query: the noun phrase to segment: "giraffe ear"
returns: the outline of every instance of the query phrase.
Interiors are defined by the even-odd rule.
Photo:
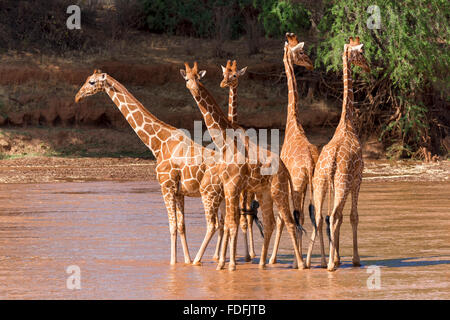
[[[240,76],[244,75],[247,69],[247,67],[245,67],[243,68],[237,72],[238,76]]]
[[[222,71],[224,74],[226,72],[226,68],[225,67],[221,65]]]
[[[354,46],[350,49],[353,51],[360,51],[362,48],[363,44],[359,44],[361,45]]]
[[[303,49],[304,45],[304,42],[301,42],[299,43],[294,47],[291,49],[293,52],[297,52],[295,51],[299,50]]]
[[[184,80],[185,79],[186,81],[186,71],[184,69],[180,69],[180,73]]]
[[[201,79],[205,76],[206,72],[206,70],[201,70],[199,73],[198,71],[199,79]]]

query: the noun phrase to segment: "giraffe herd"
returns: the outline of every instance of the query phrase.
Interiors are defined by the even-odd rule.
[[[298,93],[294,70],[294,64],[312,70],[314,65],[303,49],[304,43],[299,41],[295,34],[287,33],[283,56],[288,88],[288,109],[284,142],[280,155],[260,145],[248,136],[242,127],[237,124],[237,92],[238,80],[246,71],[247,67],[237,70],[236,61],[229,61],[222,68],[224,78],[219,86],[229,89],[229,104],[228,117],[222,110],[201,81],[207,72],[199,69],[196,61],[191,68],[187,62],[180,72],[203,117],[204,122],[215,145],[215,151],[193,141],[186,132],[171,126],[158,119],[139,102],[123,85],[106,73],[95,70],[76,95],[75,102],[99,92],[106,92],[144,144],[152,151],[156,159],[156,173],[168,215],[171,244],[171,264],[177,263],[177,234],[180,234],[185,264],[199,265],[209,243],[217,230],[218,236],[214,259],[218,261],[217,270],[223,269],[226,262],[227,250],[229,245],[229,270],[235,270],[238,227],[244,232],[245,261],[251,261],[255,256],[253,233],[253,222],[259,222],[256,213],[259,205],[262,215],[261,231],[263,242],[259,264],[259,268],[265,268],[272,233],[276,228],[276,235],[270,264],[276,263],[276,257],[283,228],[287,228],[294,251],[294,267],[299,269],[310,268],[312,251],[317,234],[319,234],[321,253],[321,266],[326,267],[322,230],[323,220],[321,209],[326,192],[329,193],[330,211],[324,220],[328,223],[330,249],[327,269],[332,272],[340,262],[339,249],[339,233],[342,220],[342,212],[348,193],[352,194],[352,204],[350,218],[353,234],[353,265],[360,265],[357,242],[358,213],[357,208],[358,195],[362,178],[363,163],[360,143],[353,121],[354,116],[351,71],[352,64],[360,66],[364,71],[371,71],[364,57],[359,37],[353,38],[344,47],[343,60],[344,98],[341,118],[333,138],[319,153],[318,148],[309,142],[302,126],[298,105]],[[184,196],[201,198],[204,208],[207,227],[205,237],[195,258],[191,261],[187,242],[184,218]],[[313,226],[310,243],[305,262],[302,253],[304,206],[308,184],[310,197],[309,213]],[[278,217],[274,213],[274,203],[278,210]],[[335,196],[331,207],[331,195]],[[289,207],[291,197],[293,210]]]

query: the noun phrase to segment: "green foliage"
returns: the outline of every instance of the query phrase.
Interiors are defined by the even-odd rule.
[[[309,29],[310,25],[310,13],[305,9],[301,3],[295,3],[291,1],[264,1],[260,18],[263,24],[266,35],[272,37],[282,36],[287,32],[293,32],[297,33],[302,30]]]
[[[390,117],[384,125],[381,138],[394,137],[403,144],[403,148],[409,150],[409,146],[415,149],[424,141],[428,127],[426,116],[428,111],[426,107],[424,93],[425,89],[430,87],[443,93],[449,90],[449,26],[448,22],[449,2],[445,0],[400,1],[390,0],[363,0],[356,2],[352,0],[342,0],[338,1],[327,1],[325,14],[318,27],[322,38],[318,47],[316,63],[317,67],[324,66],[327,71],[341,71],[343,47],[349,37],[359,35],[364,46],[365,55],[372,67],[372,77],[389,81],[388,90],[373,93],[384,95],[384,102],[378,106],[391,112],[400,111],[400,116]],[[367,20],[373,15],[366,11],[371,4],[380,7],[381,29],[368,29]]]
[[[287,0],[283,1],[273,0],[234,0],[230,1],[220,0],[141,0],[145,11],[147,26],[151,32],[193,36],[198,37],[212,37],[217,29],[215,15],[217,8],[221,7],[225,7],[229,8],[231,13],[229,18],[231,25],[230,37],[237,38],[245,34],[245,16],[249,11],[256,12],[257,18],[263,26],[265,35],[273,37],[282,36],[286,31],[296,32],[310,28],[309,13],[302,4]]]
[[[150,31],[158,33],[164,33],[180,35],[185,35],[201,37],[209,37],[214,29],[213,12],[210,5],[209,7],[206,0],[204,6],[201,1],[191,0],[142,0],[147,20],[147,25]]]

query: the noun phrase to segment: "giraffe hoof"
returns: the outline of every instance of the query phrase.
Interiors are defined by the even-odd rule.
[[[236,265],[232,264],[230,264],[228,268],[229,271],[235,271],[236,269]]]
[[[252,259],[250,256],[246,256],[245,258],[245,262],[249,262],[253,260]]]
[[[326,262],[322,262],[320,267],[323,268],[327,268],[327,266]]]
[[[257,256],[256,255],[255,253],[251,253],[250,256],[251,259],[253,259]]]
[[[298,270],[303,270],[307,268],[304,262],[301,262],[298,266]]]
[[[276,258],[272,258],[269,260],[269,264],[276,264],[277,262]]]
[[[200,261],[195,261],[191,264],[194,266],[202,266],[202,262]]]
[[[352,262],[354,267],[360,267],[361,265],[360,261],[354,261]]]
[[[266,269],[266,265],[264,264],[259,264],[259,269],[261,270],[265,270]]]
[[[213,258],[213,260],[218,262],[219,260],[219,256],[213,256],[212,260]]]
[[[216,270],[219,270],[217,271],[222,270],[224,269],[224,263],[219,263],[216,268]]]
[[[336,271],[336,268],[334,264],[330,265],[327,267],[327,269],[329,272],[333,272]]]

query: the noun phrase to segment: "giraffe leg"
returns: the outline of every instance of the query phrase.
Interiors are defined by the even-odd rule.
[[[324,198],[326,191],[327,185],[319,181],[314,184],[314,188],[313,201],[315,208],[315,212],[314,216],[315,220],[316,228],[313,228],[306,261],[306,267],[310,269],[312,253],[317,234],[319,233],[320,244],[321,254],[321,265],[323,268],[326,267],[326,264],[324,246],[322,229],[323,221],[321,212]]]
[[[341,214],[338,218],[337,224],[336,235],[335,248],[335,252],[334,261],[336,266],[338,266],[341,264],[339,251],[339,247],[340,241],[339,243],[340,235],[340,228],[342,224],[343,219],[343,215]]]
[[[249,253],[250,259],[254,259],[256,257],[255,252],[254,246],[253,229],[253,222],[254,218],[251,214],[246,216],[247,220],[248,229],[249,243]],[[255,198],[255,194],[253,193],[247,196],[247,207],[250,208],[252,202]]]
[[[259,201],[262,214],[263,223],[264,229],[264,235],[263,244],[261,252],[259,267],[261,269],[265,268],[268,250],[270,243],[271,236],[273,232],[275,221],[273,211],[273,201],[269,191],[264,190],[256,193],[257,200]]]
[[[301,252],[301,250],[298,245],[297,228],[294,222],[293,216],[290,211],[289,202],[289,191],[288,187],[287,176],[280,174],[276,175],[272,181],[271,192],[273,200],[277,206],[279,212],[286,226],[286,228],[291,238],[294,249],[294,251],[296,262],[293,264],[297,263],[298,269],[304,269],[305,266]]]
[[[229,229],[227,225],[225,223],[224,228],[223,235],[221,243],[220,257],[219,258],[218,264],[216,270],[221,270],[224,268],[226,260],[226,253],[228,245],[229,239]]]
[[[220,251],[221,245],[223,240],[224,230],[224,219],[226,211],[225,206],[225,201],[222,201],[219,208],[220,214],[220,216],[217,222],[217,228],[219,232],[218,233],[218,237],[215,252],[212,260],[219,261]]]
[[[282,233],[284,226],[284,222],[278,214],[276,221],[277,222],[276,227],[276,236],[273,249],[271,258],[270,259],[269,264],[275,264],[276,262],[276,258]],[[303,225],[304,221],[303,213],[303,209],[301,205],[302,201],[302,193],[297,191],[293,191],[292,194],[293,194],[293,198],[292,200],[294,209],[299,211],[300,215],[300,224]],[[298,234],[299,246],[300,249],[302,245],[301,237],[303,236],[300,234]]]
[[[171,253],[170,264],[175,265],[177,261],[177,223],[176,206],[175,193],[173,189],[169,187],[162,187],[162,192],[164,200],[168,215],[170,235],[171,237]]]
[[[359,220],[358,214],[357,205],[359,194],[360,185],[360,181],[359,181],[352,191],[352,204],[350,218],[351,223],[352,227],[353,237],[353,253],[352,262],[354,266],[359,266],[361,265],[358,251],[357,234],[357,228]]]
[[[294,196],[293,203],[294,209],[299,211],[299,219],[300,225],[304,226],[304,217],[303,206],[305,197],[306,187],[306,181],[302,186],[300,190],[302,190],[300,192],[294,191]],[[300,256],[302,256],[302,242],[303,232],[297,232],[298,240],[298,245],[300,253]],[[306,268],[306,264],[303,264],[302,269]],[[294,265],[296,269],[299,266],[295,265]]]
[[[185,230],[184,213],[184,196],[176,195],[177,213],[177,230],[180,235],[180,239],[182,244],[184,254],[185,264],[189,264],[191,263],[191,259],[189,253]]]
[[[201,265],[201,260],[208,245],[210,241],[216,230],[217,208],[217,206],[214,201],[208,199],[203,201],[205,209],[205,215],[207,226],[207,231],[205,237],[199,250],[194,260],[193,265]]]
[[[338,190],[336,188],[335,193],[334,204],[332,212],[330,216],[330,234],[331,238],[328,264],[327,271],[334,271],[336,267],[335,260],[336,247],[337,235],[339,224],[339,220],[342,219],[342,213],[346,198],[348,193],[346,189],[342,189]]]
[[[240,226],[243,233],[244,243],[244,251],[245,249],[244,258],[246,262],[252,261],[249,253],[248,232],[248,224],[247,219],[245,215],[240,215]]]
[[[230,230],[229,228],[230,246],[230,250],[229,271],[234,271],[236,268],[237,242],[239,222],[239,201],[236,201],[236,198],[232,198],[232,204],[234,205],[233,220],[232,218],[229,222]]]
[[[274,264],[278,261],[276,259],[280,241],[282,233],[284,226],[284,222],[282,218],[278,215],[277,214],[276,223],[276,235],[273,248],[271,257],[269,261],[269,264]]]
[[[251,261],[248,245],[248,239],[247,235],[248,233],[248,227],[247,216],[243,214],[240,214],[240,226],[243,233],[244,239],[245,260],[246,262]],[[247,193],[248,192],[244,191],[241,194],[241,200],[240,198],[241,208],[248,210],[247,205]]]
[[[238,212],[239,198],[239,192],[236,187],[237,183],[231,180],[226,184],[224,186],[225,201],[226,205],[226,210],[224,230],[224,235],[222,240],[220,257],[218,265],[216,270],[220,270],[224,268],[226,257],[226,252],[229,241],[230,243],[230,252],[229,269],[230,271],[235,270],[236,266],[236,251],[237,229],[239,222]]]

